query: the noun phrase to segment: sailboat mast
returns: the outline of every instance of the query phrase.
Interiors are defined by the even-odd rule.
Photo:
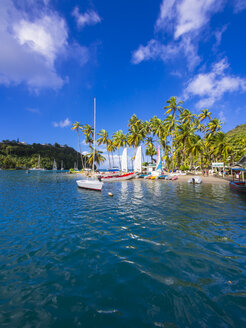
[[[96,98],[94,98],[94,135],[93,150],[93,171],[94,173],[94,169],[95,155],[95,146],[96,130]]]

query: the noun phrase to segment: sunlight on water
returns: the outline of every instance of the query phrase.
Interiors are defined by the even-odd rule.
[[[0,293],[0,327],[185,327],[243,327],[246,323],[246,197],[230,191],[228,185],[208,184],[194,186],[179,182],[135,180],[118,183],[105,184],[102,193],[77,189],[75,181],[78,177],[52,172],[12,172],[0,171],[0,228],[1,240],[0,263],[1,288]],[[108,192],[113,192],[114,198],[108,197]]]

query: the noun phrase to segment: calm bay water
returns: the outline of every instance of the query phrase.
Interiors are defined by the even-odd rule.
[[[0,327],[7,327],[176,327],[246,327],[246,198],[230,191],[228,185],[214,185],[206,184],[194,186],[183,183],[137,180],[128,182],[105,184],[102,193],[77,189],[74,176],[50,172],[10,172],[0,171]],[[109,191],[115,195],[112,199],[107,195]]]

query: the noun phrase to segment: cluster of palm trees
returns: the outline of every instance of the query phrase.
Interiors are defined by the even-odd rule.
[[[221,161],[227,163],[232,163],[240,157],[245,151],[245,143],[236,147],[230,142],[225,133],[221,132],[223,122],[216,118],[212,118],[211,112],[207,109],[203,109],[200,114],[193,114],[189,110],[182,107],[184,101],[177,101],[177,97],[171,97],[164,108],[164,118],[161,119],[155,116],[148,121],[144,121],[138,118],[135,114],[129,119],[128,127],[128,131],[125,135],[122,130],[117,130],[110,139],[108,132],[103,129],[97,133],[98,137],[97,144],[105,146],[108,153],[109,166],[114,165],[114,152],[118,149],[119,163],[120,166],[120,148],[127,146],[135,148],[142,144],[149,163],[149,157],[152,163],[157,152],[157,145],[161,146],[163,155],[163,159],[167,168],[172,169],[176,168],[187,169],[198,166],[203,167],[210,166],[212,161]],[[83,126],[78,122],[75,122],[72,129],[77,131],[80,145],[79,130],[85,136],[86,142],[90,147],[91,151],[88,155],[88,163],[91,165],[93,161],[93,150],[92,143],[94,132],[92,126],[87,124]],[[99,164],[106,160],[101,151],[95,150],[95,162]],[[84,167],[82,156],[81,155],[82,166]]]

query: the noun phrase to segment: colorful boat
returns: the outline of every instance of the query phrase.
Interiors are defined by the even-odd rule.
[[[162,163],[161,158],[160,145],[158,146],[157,157],[155,171],[154,170],[151,174],[153,178],[154,176],[154,180],[155,178],[160,176],[162,171]]]
[[[101,176],[101,181],[104,182],[113,182],[129,180],[135,177],[136,176],[135,172],[130,172],[132,173],[121,174],[115,175]]]
[[[246,193],[246,185],[244,179],[244,173],[246,170],[246,169],[240,168],[232,168],[233,177],[233,181],[230,181],[230,188],[236,191]],[[235,180],[235,174],[238,174],[238,180]],[[240,175],[242,172],[242,178],[241,180]]]
[[[157,178],[162,179],[164,179],[168,176],[164,174],[161,175]]]

